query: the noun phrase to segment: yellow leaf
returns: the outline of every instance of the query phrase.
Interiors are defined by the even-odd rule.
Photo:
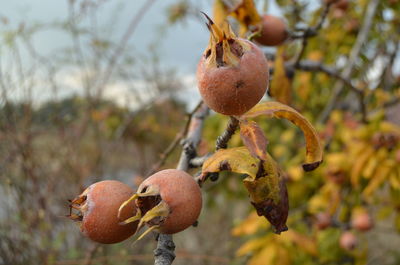
[[[390,174],[389,178],[391,186],[394,189],[396,189],[400,190],[400,168],[397,167],[396,169],[392,170],[392,172]]]
[[[302,234],[294,230],[290,230],[281,237],[281,240],[288,240],[293,243],[297,245],[300,249],[302,249],[309,254],[313,256],[317,256],[318,254],[317,245],[316,240],[312,238]]]
[[[379,169],[370,181],[367,186],[363,191],[362,194],[365,200],[369,201],[371,200],[371,196],[374,191],[379,188],[380,185],[385,181],[388,176],[390,172],[396,164],[394,161],[386,160],[385,162],[380,165],[379,164]]]
[[[251,235],[257,232],[257,231],[262,228],[266,228],[265,229],[269,227],[269,223],[264,220],[266,219],[259,218],[259,217],[256,212],[252,212],[247,218],[232,230],[232,235],[236,236]]]
[[[240,134],[243,142],[253,156],[259,159],[264,161],[267,157],[266,156],[266,148],[268,142],[261,128],[255,123],[257,122],[244,120],[240,122]]]
[[[287,171],[288,174],[290,179],[294,181],[298,181],[302,179],[304,174],[303,175],[303,170],[298,166],[291,166]]]
[[[284,46],[280,46],[282,47],[278,48],[277,55],[274,65],[274,71],[273,78],[271,82],[269,90],[269,94],[279,102],[289,105],[291,104],[292,90],[292,81],[288,77],[286,73],[285,67],[284,56]]]
[[[225,24],[224,23],[226,20],[229,13],[229,7],[226,6],[222,0],[216,0],[214,1],[213,10],[213,18],[214,24],[215,22],[217,26],[221,27]]]
[[[257,174],[258,168],[259,160],[253,157],[249,152],[247,148],[242,146],[243,147],[238,147],[226,149],[221,149],[214,153],[211,157],[207,159],[203,165],[202,170],[202,174],[201,178],[206,177],[208,173],[221,172],[219,171],[227,170],[229,171],[248,175],[255,179]]]
[[[277,254],[278,247],[274,244],[268,244],[264,249],[257,254],[253,256],[250,260],[247,265],[276,265],[275,261]]]
[[[354,162],[354,164],[351,170],[351,174],[350,176],[351,182],[353,187],[357,187],[359,186],[359,182],[361,175],[361,173],[364,167],[367,162],[374,154],[374,149],[369,145],[365,145],[363,151],[360,155]]]
[[[312,73],[308,72],[302,72],[298,74],[295,75],[299,77],[297,79],[298,85],[296,89],[296,92],[303,101],[304,101],[308,100],[310,93],[312,89],[312,84],[313,84],[311,80],[312,76]]]
[[[204,162],[202,170],[201,180],[205,180],[210,173],[223,171],[224,170],[248,175],[243,182],[248,191],[251,202],[256,209],[259,216],[264,216],[274,226],[276,234],[287,230],[286,222],[288,214],[288,196],[285,182],[282,172],[277,164],[267,152],[265,161],[260,161],[252,156],[246,147],[236,147],[238,148],[223,149],[218,151]]]
[[[268,241],[270,241],[270,235],[268,235],[263,237],[251,240],[250,240],[241,246],[236,252],[236,254],[238,257],[243,256],[259,250],[269,243]]]
[[[256,25],[261,22],[261,18],[257,10],[253,1],[254,0],[242,0],[239,4],[234,7],[231,14],[233,17],[237,19],[240,24],[240,29],[239,36],[244,37],[250,25]]]
[[[306,162],[303,166],[304,171],[309,171],[313,170],[319,166],[322,161],[323,151],[320,141],[319,137],[316,131],[307,119],[294,109],[288,106],[278,102],[264,102],[259,104],[258,104],[246,113],[242,115],[243,119],[255,117],[260,115],[264,115],[270,118],[274,117],[279,118],[284,118],[290,121],[297,126],[303,131],[306,141]]]
[[[318,191],[320,192],[316,194],[309,200],[308,207],[310,213],[315,214],[319,212],[327,212],[331,214],[335,213],[341,201],[340,190],[338,186],[334,183],[330,182],[328,182]]]

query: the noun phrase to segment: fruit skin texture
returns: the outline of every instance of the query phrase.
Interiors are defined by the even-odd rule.
[[[351,232],[349,231],[345,231],[340,237],[339,243],[341,248],[346,249],[344,250],[350,251],[354,249],[356,247],[357,243],[357,239],[355,235]]]
[[[174,169],[167,169],[158,172],[146,179],[138,188],[139,192],[149,185],[156,185],[159,189],[160,195],[162,200],[167,203],[170,209],[170,213],[161,225],[159,229],[160,233],[169,234],[173,234],[183,230],[194,224],[197,220],[200,214],[202,206],[202,197],[200,188],[196,181],[187,173],[183,171]]]
[[[260,36],[255,37],[254,40],[258,43],[262,45],[269,46],[277,46],[282,44],[288,37],[288,33],[287,28],[285,22],[281,18],[271,15],[262,15],[261,29]]]
[[[200,93],[204,101],[210,108],[219,113],[226,115],[240,115],[246,112],[259,102],[266,92],[269,82],[269,71],[267,61],[261,49],[257,47],[254,43],[244,39],[239,39],[249,44],[250,50],[244,52],[237,66],[207,67],[205,63],[207,55],[203,55],[197,67],[197,76]]]
[[[92,240],[100,243],[107,244],[118,243],[128,238],[136,232],[138,222],[122,225],[119,224],[121,220],[117,219],[118,210],[122,202],[130,198],[135,192],[127,185],[121,182],[113,180],[105,180],[92,184],[83,194],[86,192],[87,200],[86,198],[87,209],[83,210],[83,219],[81,223],[81,232]],[[133,202],[126,206],[121,214],[122,220],[126,219],[132,216],[136,213],[136,208]]]

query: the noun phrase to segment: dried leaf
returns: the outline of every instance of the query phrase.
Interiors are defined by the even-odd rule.
[[[199,177],[202,181],[210,173],[218,172],[226,170],[229,171],[248,175],[255,179],[257,174],[259,160],[251,155],[246,147],[235,147],[237,148],[221,149],[214,153],[211,157],[207,159],[203,165],[202,170],[202,176]]]
[[[243,182],[248,191],[251,202],[256,209],[258,215],[266,217],[269,222],[274,226],[276,234],[287,230],[286,222],[288,214],[288,196],[285,182],[283,174],[278,165],[267,152],[265,161],[261,161],[253,157],[245,146],[227,149],[219,150],[203,164],[201,180],[205,179],[209,173],[218,172],[225,170],[248,175]]]
[[[279,102],[289,105],[291,104],[292,90],[292,80],[289,79],[285,69],[284,54],[284,46],[280,46],[282,47],[278,48],[277,55],[274,65],[274,71],[273,78],[271,82],[269,90],[269,94]]]
[[[303,166],[304,171],[311,171],[318,167],[322,161],[323,150],[320,141],[319,137],[316,131],[306,118],[294,109],[286,105],[282,104],[278,102],[264,102],[259,104],[258,104],[246,113],[241,116],[241,119],[245,119],[255,117],[261,115],[265,115],[268,117],[284,118],[290,121],[297,126],[303,131],[306,141],[306,162]]]
[[[246,178],[243,182],[249,193],[252,205],[254,206],[259,216],[264,216],[273,226],[277,234],[288,230],[286,223],[288,215],[289,206],[288,201],[288,195],[285,180],[278,170],[278,174],[272,176],[268,174],[255,180],[251,180],[250,178]]]
[[[257,122],[244,120],[240,122],[240,132],[241,138],[243,142],[253,156],[259,159],[264,161],[266,158],[266,149],[268,142],[261,128],[255,123]]]
[[[257,10],[253,1],[254,0],[242,0],[241,2],[232,9],[232,16],[237,19],[240,24],[239,36],[244,37],[247,31],[248,33],[249,30],[249,26],[255,26],[261,22],[261,18]]]

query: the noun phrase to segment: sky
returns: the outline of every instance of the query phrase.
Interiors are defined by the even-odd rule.
[[[209,33],[203,21],[192,17],[181,23],[166,27],[167,22],[166,9],[177,0],[155,0],[141,21],[129,41],[129,45],[144,55],[149,52],[149,47],[155,45],[162,67],[175,69],[187,88],[184,97],[190,97],[194,101],[198,99],[196,87],[195,73],[197,63],[208,42]],[[21,22],[36,23],[49,23],[61,21],[67,17],[68,9],[67,0],[18,0],[14,1],[0,0],[0,18],[6,18],[9,26],[18,26]],[[111,24],[113,29],[110,36],[119,40],[133,17],[147,0],[124,1],[120,0],[99,0],[103,2],[99,8],[98,24],[107,27]],[[70,37],[56,30],[44,30],[34,36],[34,43],[40,54],[48,55],[58,49],[72,44]],[[123,84],[113,84],[105,94],[122,104],[128,93]],[[199,0],[194,1],[200,10],[210,14],[213,0]],[[65,76],[62,80],[68,80],[67,84],[73,92],[79,91],[71,80],[73,76]],[[278,13],[276,6],[271,0],[270,13]],[[40,91],[40,97],[46,96],[46,91]],[[160,28],[166,29],[160,34]],[[83,0],[75,0],[78,4]],[[118,9],[118,17],[114,19]]]

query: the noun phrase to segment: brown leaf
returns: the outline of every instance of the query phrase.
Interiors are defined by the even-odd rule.
[[[264,102],[259,104],[258,104],[246,113],[241,116],[241,120],[242,119],[252,118],[260,115],[264,115],[270,118],[274,117],[277,118],[284,118],[290,121],[297,126],[303,131],[306,141],[306,162],[303,166],[304,171],[311,171],[318,167],[322,161],[323,151],[320,141],[319,137],[316,131],[307,119],[294,109],[288,106],[278,102]]]
[[[254,180],[247,178],[243,181],[250,195],[251,203],[255,208],[259,216],[263,216],[272,224],[275,229],[275,233],[280,234],[280,233],[288,230],[286,223],[288,215],[289,206],[288,201],[288,194],[285,181],[282,172],[274,161],[273,163],[273,171],[264,170],[264,175]]]
[[[261,128],[255,123],[257,122],[244,120],[240,122],[240,135],[243,142],[250,152],[252,156],[264,161],[266,158],[266,149],[268,142]]]
[[[265,161],[261,161],[251,155],[249,150],[245,147],[236,147],[238,148],[223,149],[219,150],[203,164],[201,180],[205,179],[209,173],[218,172],[225,170],[248,175],[243,181],[244,184],[249,193],[250,200],[252,204],[256,209],[259,216],[264,216],[274,227],[277,234],[287,230],[286,222],[288,214],[288,195],[283,174],[278,165],[267,152]]]

